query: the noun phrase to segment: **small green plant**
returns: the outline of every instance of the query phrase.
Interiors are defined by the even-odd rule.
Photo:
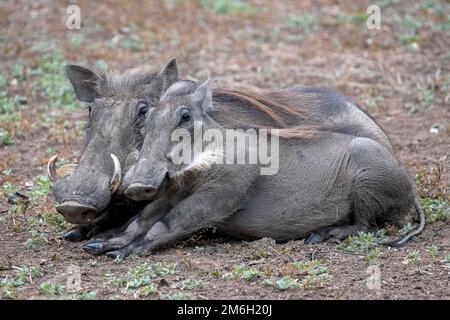
[[[314,14],[306,14],[300,15],[294,14],[290,14],[285,17],[285,22],[287,26],[291,28],[300,30],[304,32],[304,33],[308,33],[316,29],[316,28],[318,24],[318,19],[316,15]]]
[[[150,284],[144,286],[139,289],[139,293],[140,295],[145,297],[158,293],[158,287],[154,283],[150,283]]]
[[[176,292],[160,296],[161,299],[170,300],[187,300],[191,299],[191,295],[180,291],[178,291]]]
[[[202,280],[191,279],[187,279],[183,281],[182,280],[180,287],[183,290],[191,290],[196,288],[201,287],[205,284],[204,283]]]
[[[31,235],[31,237],[26,240],[25,245],[28,250],[32,250],[34,251],[36,250],[45,243],[47,242],[47,238],[46,234],[35,230],[32,230]]]
[[[322,264],[321,260],[315,259],[314,260],[298,262],[298,261],[292,263],[293,266],[300,271],[308,274],[309,275],[314,276],[322,274],[326,274],[328,271],[327,267],[323,265]]]
[[[35,266],[31,266],[33,267],[16,267],[16,272],[15,270],[16,275],[15,280],[16,285],[18,286],[30,283],[33,281],[33,278],[37,278],[42,277],[42,272],[40,268]]]
[[[39,267],[31,266],[33,267],[29,267],[23,266],[25,267],[13,267],[15,270],[14,277],[10,278],[5,278],[0,281],[0,286],[3,298],[8,299],[18,299],[18,292],[16,288],[33,282],[33,279],[37,278],[42,277],[42,273]]]
[[[73,108],[78,105],[78,103],[75,98],[72,87],[66,77],[63,67],[65,63],[60,52],[56,52],[44,54],[38,62],[37,66],[33,69],[28,70],[28,76],[33,77],[33,94],[41,96],[47,100],[50,106],[68,108]]]
[[[211,10],[220,15],[237,14],[245,14],[250,15],[254,14],[258,12],[258,8],[247,2],[242,0],[199,0],[202,6]]]
[[[144,263],[136,266],[130,269],[127,273],[125,277],[119,278],[112,274],[106,274],[107,279],[108,277],[108,282],[114,285],[124,286],[128,290],[134,290],[139,289],[142,291],[146,291],[150,292],[153,287],[156,291],[156,288],[153,281],[156,277],[161,276],[172,275],[176,273],[176,264],[164,262],[157,262],[153,264]],[[146,287],[146,289],[142,289]]]
[[[418,36],[417,36],[413,34],[402,34],[401,36],[400,34],[400,39],[401,43],[405,45],[413,43],[418,42],[419,39]]]
[[[436,245],[428,245],[425,249],[425,250],[429,257],[434,258],[437,256],[439,249]]]
[[[74,300],[96,300],[97,298],[97,292],[95,291],[87,291],[85,292],[79,292],[73,295],[72,298]]]
[[[450,208],[448,204],[448,201],[442,198],[438,199],[434,199],[427,197],[421,199],[421,205],[425,212],[426,221],[428,224],[433,223],[439,221],[443,221],[447,220],[450,214]]]
[[[365,12],[359,12],[351,16],[351,20],[354,22],[358,24],[362,24],[363,23],[365,24],[369,17],[369,14]]]
[[[381,250],[378,248],[372,248],[365,256],[365,260],[371,265],[373,265],[378,264],[378,260],[381,254]]]
[[[285,276],[275,281],[276,287],[280,290],[285,290],[296,289],[300,288],[300,284],[298,283],[298,279],[294,279],[289,276]]]
[[[444,256],[442,261],[445,263],[450,263],[450,253]]]
[[[3,283],[0,285],[1,291],[1,297],[4,299],[13,300],[18,299],[19,295],[16,287],[9,283]]]
[[[42,216],[45,224],[52,226],[57,232],[61,232],[67,229],[69,225],[61,214],[51,211],[53,212],[45,212]]]
[[[61,284],[53,282],[47,281],[46,281],[39,286],[38,290],[40,294],[48,296],[58,296],[64,294],[65,290],[65,286]]]
[[[420,91],[420,99],[422,104],[426,107],[431,107],[434,101],[435,96],[435,92],[434,88],[421,88]]]
[[[240,264],[238,265],[234,265],[230,273],[227,273],[222,276],[222,278],[227,279],[243,279],[247,281],[252,281],[254,280],[261,275],[261,271],[260,273],[256,268],[252,267],[248,267],[244,264]]]
[[[405,261],[407,264],[410,263],[419,264],[421,261],[420,252],[417,250],[413,250],[415,251],[410,251],[407,256]]]
[[[351,236],[346,239],[340,244],[336,247],[340,250],[357,253],[367,254],[369,251],[377,246],[377,239],[373,233],[369,233],[359,232],[357,236]]]
[[[30,198],[32,203],[36,205],[40,204],[41,198],[45,196],[50,193],[51,187],[51,183],[48,177],[41,175],[40,175],[33,178],[33,185],[32,189],[29,193]]]
[[[0,147],[3,146],[7,146],[13,144],[13,140],[9,133],[6,129],[2,128],[0,128]]]

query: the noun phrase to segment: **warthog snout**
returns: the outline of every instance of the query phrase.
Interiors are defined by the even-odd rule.
[[[130,199],[137,201],[146,200],[151,200],[156,194],[158,190],[158,188],[152,185],[148,185],[140,183],[132,183],[125,191],[125,196],[129,198]]]
[[[144,174],[138,174],[142,171],[138,168],[134,168],[133,172],[127,174],[129,179],[125,178],[125,180],[131,181],[130,182],[124,193],[126,197],[132,200],[137,201],[149,201],[154,199],[160,191],[164,190],[165,188],[168,177],[168,172],[166,168],[158,170],[149,170]],[[139,180],[135,178],[140,177]]]
[[[89,205],[85,205],[80,203],[76,201],[66,201],[56,206],[56,210],[63,215],[67,222],[74,224],[86,224],[90,222],[94,218],[97,216],[98,210],[94,207]]]

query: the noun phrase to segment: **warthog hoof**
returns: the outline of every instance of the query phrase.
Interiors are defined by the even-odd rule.
[[[77,242],[81,241],[85,239],[85,236],[78,227],[74,229],[70,230],[63,235],[63,239],[73,242]]]
[[[323,237],[318,233],[313,233],[306,239],[305,239],[304,243],[307,244],[315,244],[320,243],[324,241]]]
[[[103,249],[103,243],[99,240],[92,240],[84,245],[83,248],[84,250],[90,254],[97,255],[103,253],[102,251]]]

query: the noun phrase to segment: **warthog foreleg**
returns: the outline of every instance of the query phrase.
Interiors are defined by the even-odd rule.
[[[213,226],[231,216],[240,202],[240,198],[236,191],[234,195],[225,189],[223,192],[218,191],[218,194],[227,194],[228,201],[218,201],[215,194],[212,195],[208,189],[204,192],[198,192],[183,201],[175,207],[166,215],[151,227],[144,237],[137,238],[128,245],[116,250],[107,253],[107,255],[114,258],[119,257],[124,258],[131,254],[145,255],[158,248],[163,247],[171,243],[184,238],[189,235],[208,227]]]
[[[114,231],[109,238],[105,235],[91,240],[82,247],[87,252],[93,255],[98,255],[119,249],[129,244],[134,240],[147,232],[160,218],[166,214],[168,210],[166,200],[160,199],[155,201],[148,206],[139,214],[131,219],[124,231],[118,236]]]

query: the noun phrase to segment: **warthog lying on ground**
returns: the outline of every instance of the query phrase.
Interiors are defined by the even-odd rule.
[[[416,218],[420,217],[420,227],[414,232],[393,244],[402,245],[411,237],[421,232],[424,226],[424,214],[418,203],[413,184],[407,172],[383,144],[369,137],[357,137],[354,133],[368,130],[363,125],[353,124],[347,127],[328,126],[326,121],[321,121],[314,127],[295,126],[269,133],[279,136],[279,172],[272,175],[260,175],[261,164],[225,164],[223,149],[209,139],[210,143],[188,163],[174,163],[174,157],[179,151],[179,143],[174,141],[173,136],[176,130],[184,129],[189,135],[188,146],[195,144],[196,126],[201,128],[200,132],[218,132],[226,136],[226,129],[253,128],[257,130],[239,131],[237,137],[260,142],[256,145],[246,144],[246,156],[256,152],[253,148],[261,148],[261,140],[253,140],[253,135],[267,127],[262,118],[271,119],[278,108],[274,106],[260,115],[259,125],[227,112],[227,108],[215,102],[207,81],[200,86],[188,81],[180,81],[171,86],[164,94],[155,108],[150,109],[145,122],[145,138],[137,163],[130,167],[124,179],[126,185],[125,196],[138,201],[152,201],[138,216],[133,218],[123,233],[118,236],[92,240],[83,247],[92,254],[106,254],[113,257],[146,253],[207,227],[214,226],[229,235],[244,239],[255,239],[267,237],[282,241],[305,238],[307,243],[316,243],[331,238],[342,239],[361,231],[371,231],[384,224],[391,224],[401,227]],[[284,109],[292,118],[297,114],[291,110]]]
[[[123,225],[130,216],[138,212],[145,203],[128,201],[123,196],[124,184],[114,193],[122,176],[136,159],[137,151],[140,147],[142,138],[139,132],[147,109],[156,103],[161,93],[177,80],[177,67],[174,60],[159,72],[155,72],[147,68],[140,68],[120,74],[114,73],[100,75],[86,68],[78,66],[67,66],[67,73],[77,96],[82,101],[87,102],[90,113],[86,130],[86,141],[78,165],[69,165],[57,170],[55,165],[56,157],[52,158],[48,166],[50,179],[54,181],[53,193],[58,204],[57,209],[69,221],[82,226],[66,233],[66,239],[77,241],[91,237],[100,231],[116,226]],[[391,146],[388,139],[379,126],[353,103],[341,95],[329,89],[298,86],[272,92],[248,93],[242,91],[217,89],[213,91],[213,101],[240,124],[283,128],[288,127],[321,126],[352,135],[371,138],[391,150]],[[63,173],[63,177],[57,177],[57,171]]]

